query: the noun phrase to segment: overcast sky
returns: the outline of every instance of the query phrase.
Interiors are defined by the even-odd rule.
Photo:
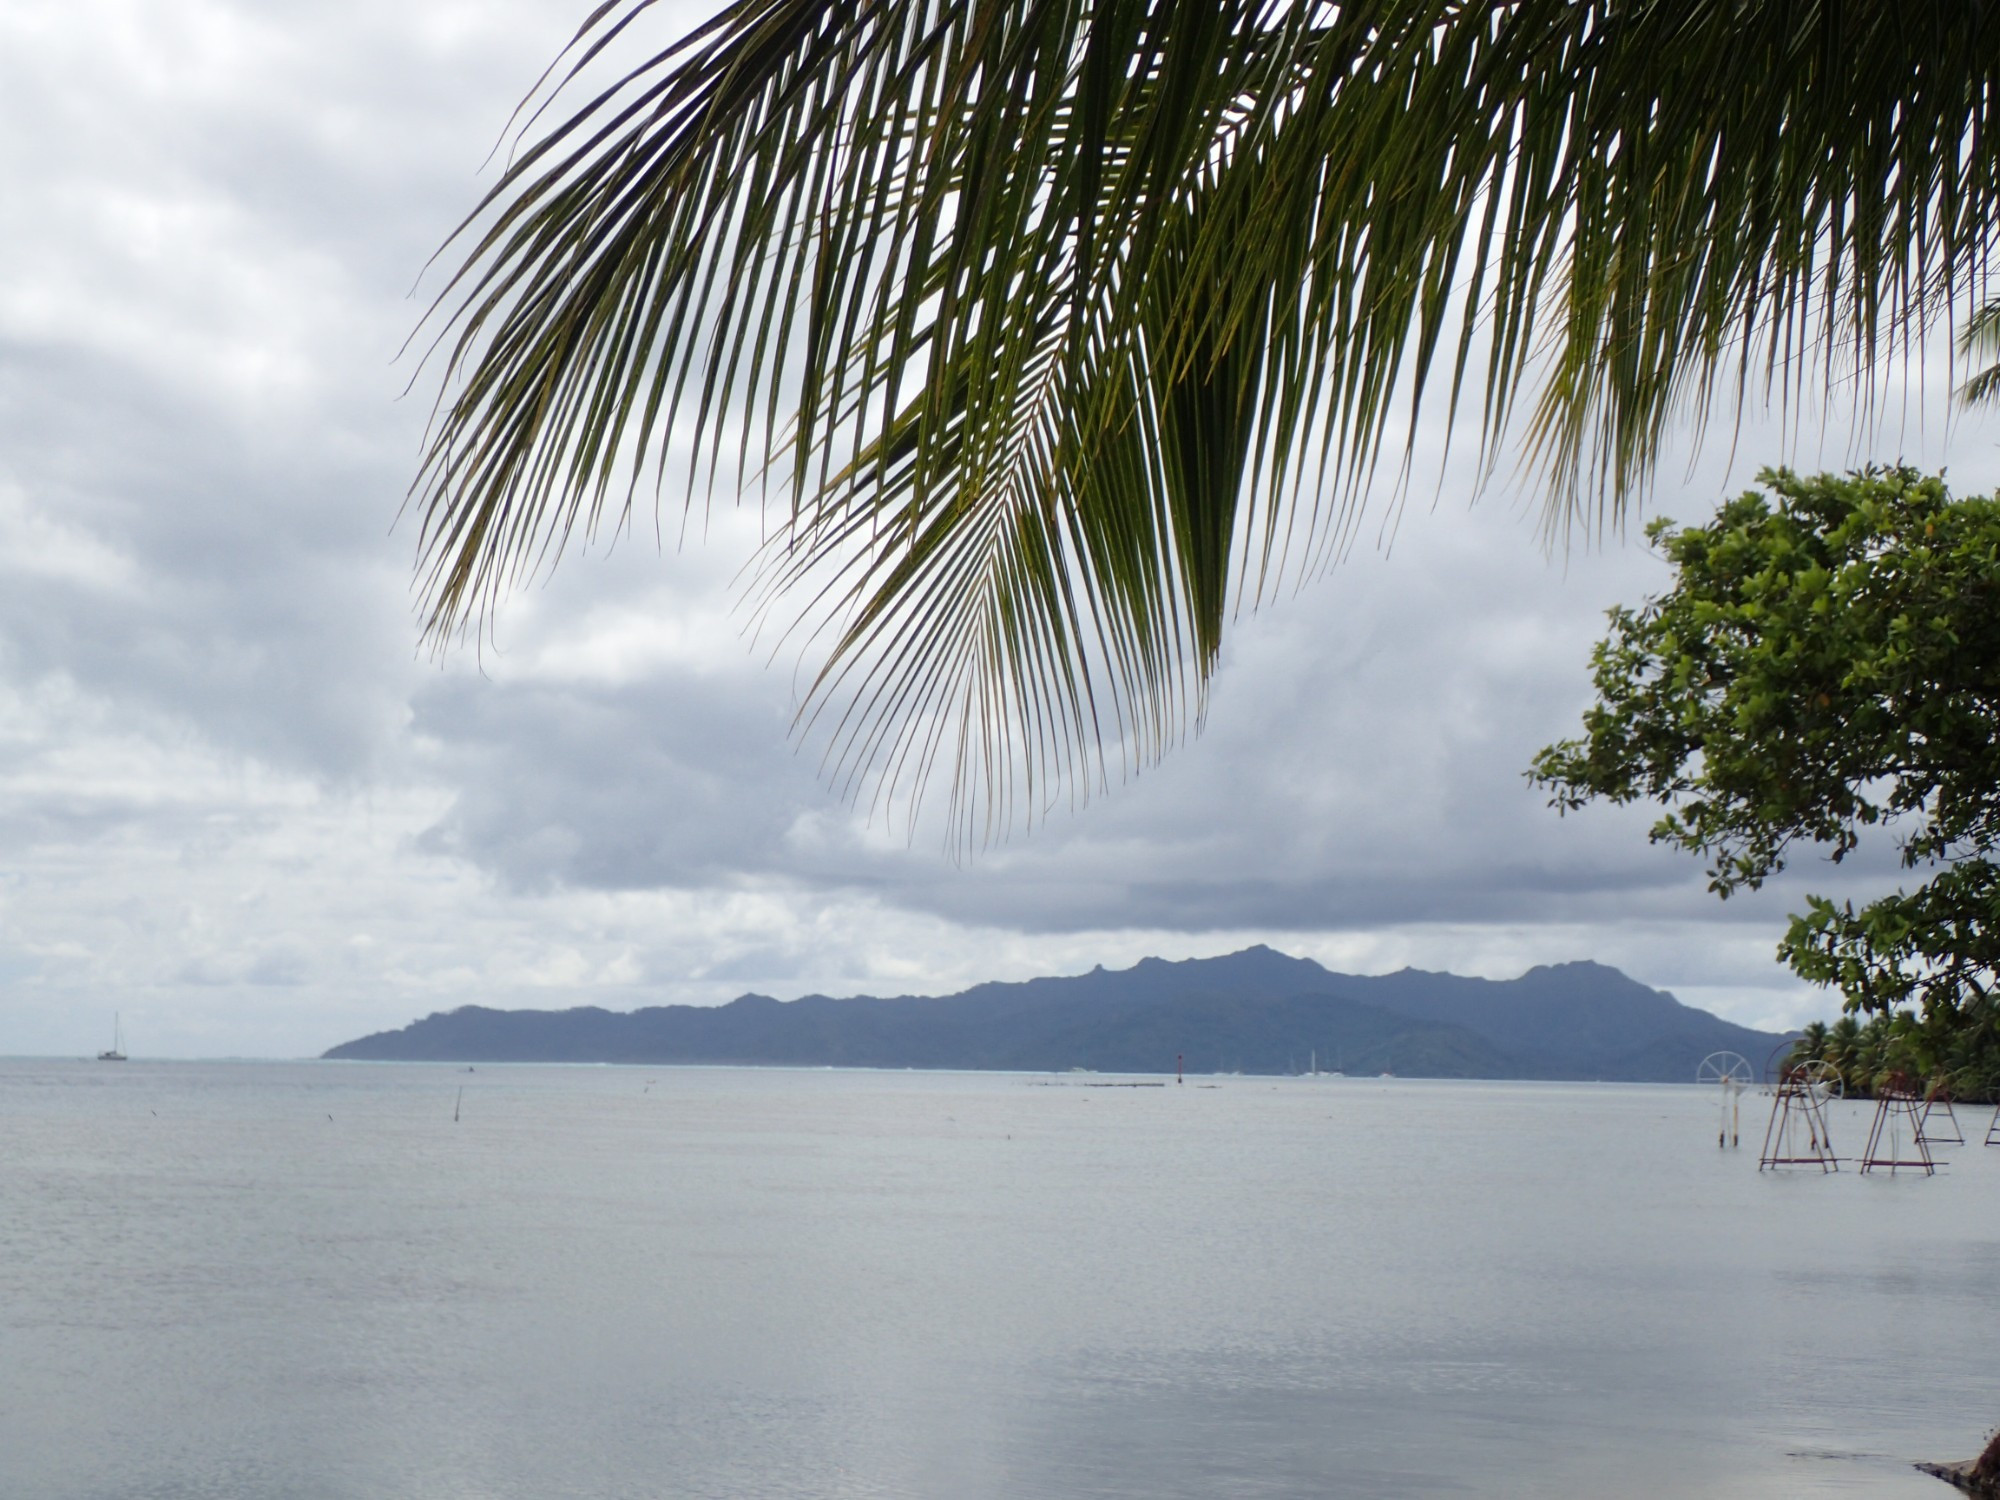
[[[1404,515],[1389,548],[1371,527],[1343,565],[1234,630],[1204,730],[1160,766],[968,862],[843,804],[789,737],[797,660],[753,652],[730,584],[755,538],[755,517],[724,512],[684,551],[641,538],[576,556],[505,609],[490,649],[437,662],[417,646],[411,526],[395,524],[433,389],[396,353],[422,309],[424,262],[493,176],[486,160],[515,102],[572,32],[591,2],[11,0],[0,12],[0,1054],[84,1054],[107,1044],[115,1009],[137,1056],[299,1055],[463,1003],[545,1007],[723,1001],[739,993],[945,992],[973,982],[1230,951],[1258,940],[1356,972],[1413,966],[1509,977],[1536,963],[1595,958],[1738,1021],[1776,1027],[1830,1012],[1771,958],[1789,903],[1831,882],[1823,866],[1725,907],[1706,894],[1698,862],[1647,846],[1641,810],[1556,818],[1521,777],[1536,748],[1573,730],[1588,698],[1586,659],[1606,607],[1659,589],[1665,572],[1635,541],[1548,557],[1522,498],[1501,488],[1472,507],[1455,468]],[[1933,389],[1863,448],[1844,422],[1807,429],[1788,456],[1826,467],[1869,456],[1948,465],[1961,491],[2000,485],[2000,424],[1967,419],[1948,433]],[[1651,510],[1692,522],[1788,450],[1771,424],[1751,424],[1736,447],[1668,466]],[[657,36],[699,9],[660,7]],[[1878,858],[1855,889],[1896,877]]]

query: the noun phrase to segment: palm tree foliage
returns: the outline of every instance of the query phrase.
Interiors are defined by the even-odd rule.
[[[1788,1065],[1824,1060],[1838,1072],[1846,1095],[1871,1098],[1892,1075],[1900,1074],[1961,1103],[1993,1103],[2000,1100],[2000,1009],[1988,996],[1981,996],[1955,1017],[1926,1019],[1911,1009],[1875,1012],[1863,1023],[1849,1012],[1830,1027],[1817,1021],[1808,1026],[1785,1058]]]
[[[1960,337],[1960,351],[1969,358],[1993,360],[1972,372],[1959,390],[1960,398],[1969,403],[1989,403],[2000,401],[2000,301],[1984,303],[1968,318]]]
[[[796,604],[824,659],[810,695],[838,778],[894,793],[948,770],[961,826],[991,831],[1079,767],[1150,759],[1198,712],[1229,613],[1337,545],[1379,460],[1409,458],[1424,396],[1475,415],[1485,462],[1514,433],[1546,483],[1556,527],[1614,519],[1647,478],[1671,419],[1722,398],[1786,396],[1917,344],[1986,276],[2000,207],[2000,6],[1944,0],[739,0],[635,67],[619,64],[652,0],[612,0],[590,15],[554,81],[584,102],[534,138],[460,232],[464,261],[438,302],[447,384],[414,494],[433,639],[470,625],[571,540],[626,521],[637,491],[688,465],[686,500],[750,477],[771,522],[759,597]]]

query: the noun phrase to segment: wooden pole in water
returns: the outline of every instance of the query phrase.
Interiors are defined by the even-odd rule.
[[[455,1123],[459,1122],[460,1116],[460,1108],[462,1104],[463,1086],[459,1086],[455,1101],[453,1118]]]
[[[1178,1085],[1184,1083],[1184,1054],[1177,1054],[1177,1076],[1176,1081]],[[2000,1118],[2000,1114],[1996,1114],[1996,1118]]]

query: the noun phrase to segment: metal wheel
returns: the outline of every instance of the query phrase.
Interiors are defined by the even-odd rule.
[[[1747,1088],[1753,1079],[1753,1070],[1747,1059],[1733,1051],[1719,1051],[1708,1054],[1697,1067],[1696,1082],[1702,1085],[1732,1085],[1738,1088]]]
[[[1768,1055],[1764,1065],[1763,1082],[1766,1086],[1774,1086],[1783,1082],[1789,1067],[1788,1061],[1797,1044],[1796,1037],[1779,1042]]]
[[[1844,1084],[1838,1069],[1824,1059],[1816,1059],[1800,1065],[1794,1070],[1794,1076],[1816,1101],[1823,1102],[1842,1099],[1844,1092]]]

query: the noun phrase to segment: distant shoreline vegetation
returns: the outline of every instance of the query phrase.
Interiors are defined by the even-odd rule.
[[[1786,1059],[1791,1065],[1825,1061],[1839,1074],[1845,1095],[1870,1099],[1896,1074],[1914,1081],[1921,1092],[1937,1087],[1955,1102],[1988,1104],[2000,1102],[2000,1038],[1991,1027],[1929,1028],[1908,1011],[1873,1014],[1865,1024],[1848,1014],[1829,1026],[1816,1021],[1807,1027]]]

